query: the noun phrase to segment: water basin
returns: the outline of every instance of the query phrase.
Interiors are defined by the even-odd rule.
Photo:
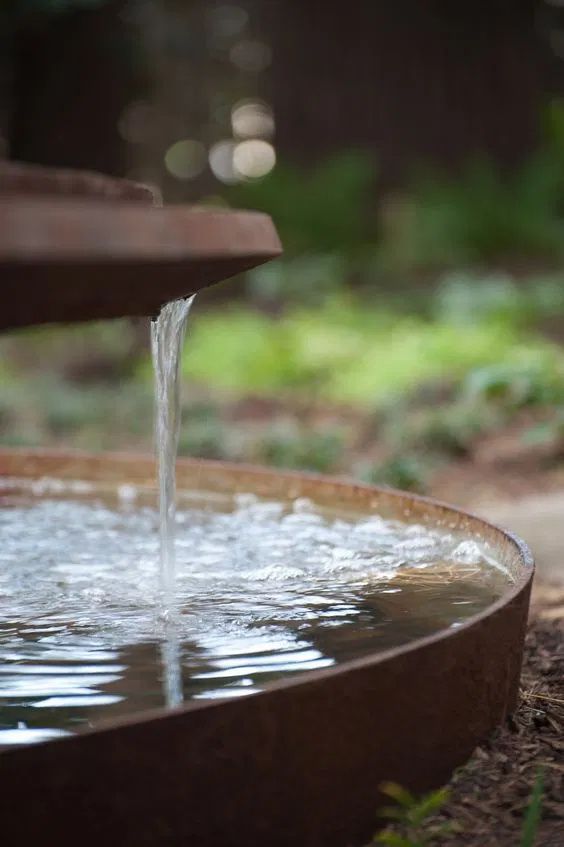
[[[87,826],[103,844],[344,845],[368,836],[375,822],[378,783],[392,778],[416,790],[438,785],[515,703],[532,566],[528,552],[519,541],[479,520],[423,499],[305,475],[281,474],[203,462],[179,461],[178,609],[168,620],[158,615],[157,527],[151,459],[132,456],[103,457],[9,451],[0,454],[0,533],[3,540],[0,591],[0,767],[4,776],[1,802],[21,842],[30,843],[48,829],[58,844],[77,844],[77,827]],[[29,772],[34,771],[35,815],[24,815]]]
[[[486,540],[468,540],[463,533],[326,506],[320,508],[308,497],[285,502],[241,494],[205,497],[200,491],[181,494],[177,520],[176,607],[166,616],[159,613],[158,546],[158,512],[152,495],[128,484],[105,489],[85,481],[5,479],[0,482],[0,534],[2,538],[0,598],[0,746],[54,732],[92,728],[119,715],[179,704],[184,700],[244,696],[262,690],[269,682],[299,673],[329,667],[459,625],[492,604],[514,579],[495,557],[495,550]]]

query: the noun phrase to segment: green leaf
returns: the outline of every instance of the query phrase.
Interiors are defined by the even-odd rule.
[[[542,802],[544,791],[544,773],[542,769],[539,769],[535,782],[525,817],[521,841],[521,847],[534,847],[536,837],[542,814]]]
[[[412,808],[417,802],[416,798],[406,789],[391,781],[382,783],[379,788],[382,793],[396,801],[399,804],[405,808]]]
[[[376,843],[388,845],[388,847],[421,847],[418,843],[403,837],[391,831],[387,830],[378,834],[375,839]]]
[[[422,798],[410,812],[410,819],[416,825],[420,824],[440,810],[449,799],[449,793],[448,789],[445,788],[429,793]]]

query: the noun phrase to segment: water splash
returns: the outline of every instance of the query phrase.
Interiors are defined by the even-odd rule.
[[[169,707],[178,706],[182,701],[182,682],[178,639],[175,584],[176,580],[175,531],[176,517],[176,474],[175,470],[180,426],[180,363],[188,315],[195,295],[187,299],[177,300],[164,305],[156,321],[151,322],[151,342],[155,381],[156,413],[155,432],[159,487],[160,531],[160,581],[161,609],[164,625],[164,636],[161,650],[164,672],[165,701]]]

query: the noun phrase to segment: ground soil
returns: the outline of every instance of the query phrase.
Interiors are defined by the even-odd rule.
[[[441,847],[520,847],[525,813],[539,770],[543,773],[544,787],[541,819],[534,847],[564,847],[564,585],[541,584],[536,588],[526,642],[519,704],[517,710],[486,742],[476,749],[470,761],[455,774],[449,785],[450,798],[440,814],[426,823],[422,829],[427,839],[419,843]],[[432,836],[446,826],[453,831]]]
[[[539,770],[543,772],[544,788],[541,820],[534,845],[538,847],[564,847],[564,555],[564,472],[561,462],[548,467],[523,467],[522,463],[454,462],[434,478],[430,494],[471,510],[522,535],[532,548],[537,564],[528,634],[526,641],[519,703],[516,712],[482,745],[476,749],[470,761],[454,775],[449,785],[450,799],[439,816],[427,822],[423,831],[430,840],[420,842],[435,847],[521,847],[524,817]],[[432,836],[446,824],[454,828],[451,833]]]
[[[462,830],[439,842],[448,847],[520,847],[523,827],[523,816],[539,770],[543,770],[544,788],[541,821],[537,835],[536,847],[564,847],[564,592],[561,593],[562,606],[538,607],[527,636],[520,701],[517,711],[487,742],[476,750],[470,762],[455,775],[451,783],[451,797],[441,819],[455,822]],[[563,617],[552,617],[558,613]]]
[[[455,774],[449,786],[452,796],[436,824],[451,822],[460,830],[435,841],[443,847],[520,847],[524,815],[539,769],[543,770],[544,788],[542,818],[534,847],[564,847],[564,558],[561,553],[564,548],[564,477],[561,465],[524,472],[522,467],[491,467],[461,463],[436,479],[433,494],[466,507],[521,534],[531,546],[537,563],[528,633],[525,648],[519,705],[514,715],[484,744],[477,749],[468,764]]]

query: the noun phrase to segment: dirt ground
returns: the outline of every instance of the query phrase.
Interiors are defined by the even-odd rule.
[[[526,642],[520,698],[517,710],[486,742],[476,749],[468,763],[457,771],[448,786],[450,798],[439,814],[425,822],[417,840],[404,843],[418,847],[522,847],[524,817],[538,774],[542,771],[543,787],[541,817],[533,847],[564,847],[564,587],[546,587],[536,593]],[[406,834],[400,829],[395,831],[398,836]]]
[[[525,648],[519,705],[515,713],[482,745],[476,749],[470,761],[455,774],[449,785],[450,799],[440,814],[425,825],[427,835],[446,824],[454,826],[454,831],[420,843],[445,847],[520,847],[522,843],[523,818],[540,769],[543,775],[542,815],[534,847],[564,847],[564,491],[561,474],[544,474],[544,479],[516,476],[514,485],[510,476],[489,480],[482,474],[464,474],[460,469],[438,481],[432,494],[457,503],[521,535],[532,548],[537,564],[529,627]]]
[[[539,605],[535,610],[527,637],[520,701],[517,711],[485,744],[477,748],[468,764],[455,775],[450,785],[451,797],[437,822],[455,822],[459,831],[438,842],[446,847],[520,847],[523,827],[523,818],[539,769],[543,771],[544,786],[541,821],[537,835],[536,847],[564,847],[564,591],[561,591],[558,605]]]

